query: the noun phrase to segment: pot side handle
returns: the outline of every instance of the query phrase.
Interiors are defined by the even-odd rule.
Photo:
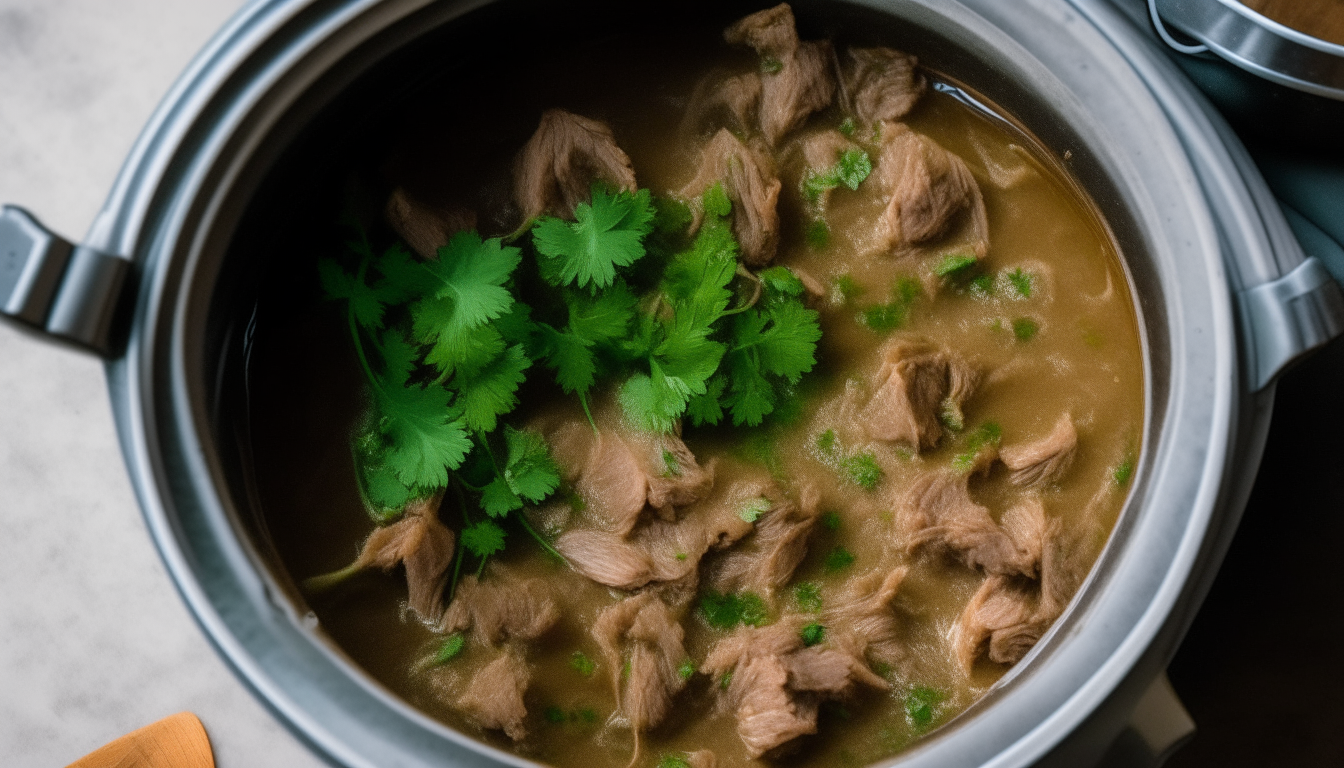
[[[128,260],[83,246],[77,246],[51,232],[25,210],[16,206],[6,205],[0,208],[0,316],[24,329],[53,340],[69,344],[104,357],[117,357],[124,346],[128,288],[132,269]]]

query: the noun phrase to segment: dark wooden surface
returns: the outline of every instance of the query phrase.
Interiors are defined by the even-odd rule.
[[[1280,383],[1268,445],[1248,508],[1215,584],[1169,670],[1171,680],[1199,727],[1195,738],[1167,764],[1172,768],[1263,766],[1344,766],[1344,531],[1344,340],[1338,340],[1288,373]]]

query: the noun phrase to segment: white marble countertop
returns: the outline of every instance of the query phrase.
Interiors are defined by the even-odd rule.
[[[0,764],[9,768],[58,768],[117,737],[180,710],[193,711],[206,725],[220,768],[302,768],[325,765],[271,717],[214,652],[176,592],[147,533],[117,444],[102,365],[94,357],[61,349],[0,324],[0,674]],[[0,0],[0,201],[25,206],[50,228],[75,241],[84,234],[142,125],[191,57],[242,3],[233,0]]]

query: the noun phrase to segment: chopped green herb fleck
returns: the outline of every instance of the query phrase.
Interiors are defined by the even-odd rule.
[[[776,74],[783,70],[783,63],[778,59],[771,57],[766,57],[761,60],[760,65],[760,71],[764,74]]]
[[[931,724],[936,714],[935,709],[942,700],[942,695],[936,690],[922,686],[916,686],[905,696],[904,707],[909,724],[916,728],[923,728]]]
[[[858,186],[870,175],[873,166],[867,152],[857,148],[852,148],[843,152],[836,168],[836,174],[839,182],[851,190],[857,190]]]
[[[825,627],[819,623],[813,622],[803,627],[800,634],[805,647],[815,646],[823,641],[825,636]]]
[[[820,591],[820,585],[815,582],[802,582],[794,587],[794,597],[800,608],[807,612],[816,613],[821,610],[823,603]]]
[[[1039,326],[1037,322],[1029,318],[1017,318],[1012,321],[1012,327],[1014,335],[1019,341],[1029,341],[1036,335],[1039,330]]]
[[[571,668],[584,677],[592,676],[596,668],[595,662],[589,657],[581,651],[575,651],[571,656],[569,664]]]
[[[863,291],[862,286],[858,285],[852,276],[847,274],[842,274],[835,278],[834,283],[836,291],[839,295],[842,302],[850,302],[862,295]]]
[[[763,626],[768,618],[768,608],[762,598],[750,592],[723,594],[711,591],[703,595],[699,604],[700,614],[711,627],[722,629],[731,629],[741,624],[752,626]]]
[[[824,219],[815,219],[808,226],[805,233],[805,239],[809,246],[814,250],[823,250],[830,243],[830,227]]]
[[[893,290],[893,298],[889,303],[868,307],[862,312],[861,319],[870,329],[881,332],[892,331],[904,325],[915,300],[922,295],[923,289],[917,280],[907,277],[899,280]]]
[[[1027,298],[1031,297],[1034,279],[1032,274],[1023,270],[1019,267],[1008,273],[1007,278],[1021,297]]]
[[[762,514],[769,511],[771,507],[770,501],[762,497],[750,501],[744,508],[739,511],[738,515],[744,522],[753,523],[757,522]]]
[[[825,559],[825,567],[828,572],[837,572],[846,568],[853,564],[855,560],[855,556],[845,548],[837,544],[827,555]]]
[[[944,399],[940,407],[939,418],[940,422],[951,432],[960,432],[964,427],[964,418],[961,410],[958,404],[950,397]]]
[[[687,561],[688,557],[687,553],[683,552],[679,552],[675,554],[675,559],[679,561]]]
[[[458,656],[464,650],[465,644],[465,637],[460,633],[454,633],[444,640],[436,652],[433,660],[433,664],[438,665],[444,664]]]
[[[575,720],[587,724],[595,724],[598,720],[598,716],[596,710],[590,707],[583,707],[571,713],[571,721]]]
[[[661,455],[665,465],[664,477],[679,477],[682,473],[681,465],[676,456],[671,452],[664,449]]]
[[[818,450],[824,454],[830,454],[836,449],[837,438],[833,429],[827,429],[817,436],[815,443]]]
[[[982,450],[988,446],[1000,444],[1002,436],[1001,426],[994,422],[985,422],[967,437],[964,450],[955,455],[952,461],[953,468],[961,472],[967,472],[975,466]]]
[[[877,462],[875,454],[869,452],[863,452],[842,460],[841,467],[848,480],[867,490],[874,490],[884,474]]]
[[[983,298],[990,296],[994,293],[994,278],[988,274],[982,274],[977,276],[970,281],[969,289],[972,295]]]
[[[957,280],[967,276],[979,262],[974,254],[960,253],[944,256],[938,265],[934,267],[934,274],[939,277]]]
[[[841,123],[838,129],[843,136],[850,137],[856,132],[856,121],[851,117],[846,117]]]
[[[830,531],[838,531],[841,525],[841,517],[836,511],[828,511],[822,515],[821,520],[823,527]]]
[[[696,666],[693,660],[687,657],[679,666],[677,671],[679,676],[684,680],[688,680],[696,673]]]
[[[1122,462],[1117,466],[1113,472],[1113,480],[1117,486],[1125,486],[1129,481],[1133,474],[1135,466],[1134,460],[1132,456],[1126,456]]]
[[[566,718],[564,711],[560,707],[552,705],[545,708],[543,715],[547,723],[554,724],[559,724],[565,722]]]
[[[726,690],[730,687],[733,677],[733,672],[725,673],[720,680],[720,687],[722,690]]]

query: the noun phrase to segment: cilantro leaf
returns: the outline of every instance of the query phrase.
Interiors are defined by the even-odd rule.
[[[843,152],[834,170],[836,179],[850,190],[857,190],[858,186],[868,177],[873,168],[872,163],[867,153],[861,149],[851,148]]]
[[[460,540],[463,547],[478,558],[484,559],[503,550],[505,546],[505,533],[500,526],[489,520],[482,520],[462,530]]]
[[[1036,336],[1039,330],[1039,324],[1031,318],[1021,317],[1012,320],[1012,330],[1017,340],[1022,341],[1029,341]]]
[[[943,700],[942,694],[931,688],[923,686],[916,686],[907,695],[904,700],[904,708],[909,724],[917,729],[921,729],[931,724],[935,717],[938,706]]]
[[[748,523],[754,523],[758,521],[761,515],[770,510],[772,505],[768,499],[761,497],[749,501],[738,513],[739,518]]]
[[[849,481],[867,490],[873,490],[877,485],[883,474],[881,467],[877,464],[875,455],[870,452],[862,452],[852,456],[848,457],[841,462],[841,468]]]
[[[558,331],[550,326],[543,324],[539,326],[541,338],[541,354],[547,366],[556,371],[556,381],[566,393],[585,392],[591,388],[595,381],[597,368],[595,356],[591,348],[591,343],[577,334],[569,331]]]
[[[596,671],[596,663],[589,657],[581,651],[575,651],[571,656],[569,664],[571,668],[584,677],[589,677]]]
[[[968,275],[978,264],[978,259],[974,254],[964,253],[955,253],[944,256],[938,264],[934,267],[933,271],[936,276],[956,280]]]
[[[795,599],[801,609],[811,613],[817,613],[821,611],[823,602],[820,592],[820,585],[815,582],[804,582],[797,585],[794,590]]]
[[[758,627],[764,625],[768,619],[768,607],[758,595],[748,592],[726,594],[710,591],[702,596],[698,606],[700,614],[711,627],[722,629],[731,629],[741,624]]]
[[[519,430],[507,425],[504,432],[507,451],[504,466],[500,468],[499,473],[486,487],[482,497],[482,508],[491,516],[498,517],[523,507],[525,501],[538,503],[554,492],[559,485],[559,471],[541,435],[530,430]]]
[[[1034,276],[1029,272],[1025,271],[1019,267],[1007,274],[1007,278],[1021,297],[1028,298],[1032,295],[1032,289],[1034,281]]]
[[[689,658],[687,658],[680,664],[677,671],[682,680],[688,680],[693,677],[696,671],[696,666],[693,660]]]
[[[723,218],[731,214],[732,204],[721,182],[717,182],[706,189],[701,198],[704,212],[708,215]]]
[[[651,231],[654,213],[648,189],[633,193],[622,191],[612,194],[598,183],[592,188],[592,203],[579,203],[575,209],[575,221],[571,223],[552,217],[542,217],[533,228],[534,244],[562,285],[573,284],[577,287],[605,288],[613,283],[616,268],[630,265],[646,254],[642,239]]]
[[[707,382],[705,393],[693,396],[688,402],[686,413],[696,426],[708,425],[717,425],[722,419],[724,414],[720,401],[727,383],[725,378],[721,375],[716,375]]]
[[[349,311],[359,325],[369,329],[382,329],[386,306],[404,300],[405,292],[385,279],[371,284],[368,280],[367,261],[362,262],[356,274],[352,275],[346,272],[332,259],[323,259],[318,262],[319,279],[327,298],[331,300],[344,300],[348,302]]]
[[[454,378],[453,384],[459,391],[458,403],[462,409],[466,426],[473,430],[487,432],[495,430],[498,416],[509,413],[517,404],[516,390],[525,379],[524,372],[532,363],[520,345],[513,345],[483,368],[468,374],[461,372]]]
[[[499,237],[484,241],[473,231],[459,233],[439,249],[438,260],[417,265],[427,273],[431,287],[424,297],[412,305],[413,332],[419,341],[434,345],[426,359],[446,373],[461,365],[480,367],[502,350],[505,342],[494,328],[480,329],[484,324],[508,312],[514,303],[513,296],[504,285],[520,261],[519,248],[502,246]]]
[[[379,429],[388,441],[384,456],[401,482],[408,486],[443,487],[448,482],[447,469],[457,469],[471,448],[462,408],[456,405],[450,406],[451,393],[439,386],[422,387],[408,382],[414,358],[414,348],[398,334],[390,332],[384,336],[384,356],[388,366],[386,376],[374,386]]]
[[[837,545],[826,555],[824,563],[826,570],[833,573],[847,568],[854,563],[856,557],[843,546]]]

